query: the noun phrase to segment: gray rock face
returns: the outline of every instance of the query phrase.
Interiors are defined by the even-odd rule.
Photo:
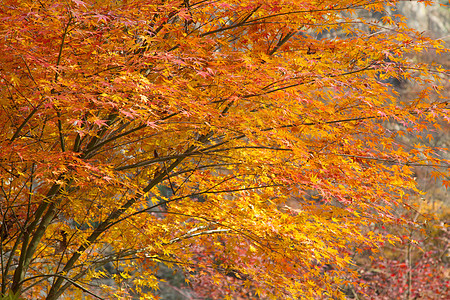
[[[397,11],[392,14],[401,14],[408,18],[407,24],[411,27],[419,31],[423,31],[428,35],[437,38],[441,38],[450,43],[450,6],[448,0],[441,0],[431,5],[426,6],[424,3],[417,3],[416,1],[400,2],[397,5]],[[447,4],[445,6],[440,4]]]

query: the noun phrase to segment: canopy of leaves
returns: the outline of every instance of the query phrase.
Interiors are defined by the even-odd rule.
[[[145,292],[150,299],[157,284],[156,270],[159,263],[177,266],[190,275],[220,286],[214,298],[234,293],[280,299],[342,297],[343,278],[352,278],[350,248],[374,247],[381,241],[395,239],[362,229],[376,223],[404,222],[394,209],[407,205],[408,195],[416,190],[411,166],[432,165],[440,176],[448,176],[448,163],[435,154],[446,149],[434,149],[421,144],[408,148],[395,142],[397,134],[425,130],[449,113],[445,94],[430,103],[428,93],[439,93],[447,71],[435,64],[420,64],[407,60],[407,54],[433,48],[438,52],[447,52],[439,41],[433,41],[406,27],[401,17],[388,14],[379,21],[357,18],[354,11],[383,12],[397,1],[347,0],[216,0],[112,0],[60,1],[3,0],[0,6],[0,96],[1,294],[17,294],[33,299],[43,296],[52,300],[64,295],[115,298]],[[413,99],[397,99],[386,80],[392,77],[414,81],[423,87]],[[91,284],[105,275],[103,265],[114,264],[116,285],[92,290]],[[402,125],[403,131],[386,130],[382,122],[389,119]]]

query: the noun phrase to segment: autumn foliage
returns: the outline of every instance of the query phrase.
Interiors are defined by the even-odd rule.
[[[446,299],[450,294],[449,267],[447,254],[450,236],[448,227],[445,223],[449,216],[449,209],[440,205],[428,205],[423,199],[415,211],[410,210],[409,215],[415,223],[408,226],[402,226],[394,225],[387,227],[375,229],[385,233],[395,231],[400,239],[397,243],[387,244],[381,244],[380,251],[364,255],[355,255],[356,268],[359,274],[359,285],[355,286],[352,292],[360,295],[364,295],[369,299]]]
[[[344,287],[360,281],[352,265],[353,251],[373,248],[398,238],[369,229],[382,224],[411,224],[397,212],[409,207],[409,196],[417,192],[412,169],[415,165],[430,165],[448,187],[448,161],[437,155],[447,149],[435,149],[424,143],[401,145],[396,137],[426,130],[449,118],[447,95],[440,90],[443,82],[448,80],[448,71],[436,64],[418,64],[407,55],[433,48],[438,53],[447,53],[442,44],[406,27],[400,15],[384,13],[397,1],[199,0],[151,0],[59,1],[3,0],[0,6],[0,66],[1,294],[15,293],[25,298],[54,300],[61,297],[121,298],[142,293],[150,299],[158,285],[157,268],[162,264],[183,271],[186,281],[201,294],[206,284],[220,287],[212,297],[242,297],[326,299],[344,297]],[[399,99],[387,81],[392,78],[412,81],[422,88],[413,98]],[[359,17],[354,12],[364,10],[369,14],[386,14],[380,19]],[[115,285],[92,287],[106,277],[113,277]],[[388,121],[398,124],[395,130],[383,126]],[[106,266],[111,264],[116,271],[106,274]],[[429,101],[430,93],[437,93],[437,100]]]

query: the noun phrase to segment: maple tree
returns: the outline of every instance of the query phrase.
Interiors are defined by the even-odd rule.
[[[408,205],[408,194],[418,192],[411,169],[414,165],[430,165],[448,187],[448,161],[435,154],[441,151],[422,143],[409,148],[396,142],[396,135],[425,130],[448,117],[448,103],[440,88],[447,71],[437,64],[422,64],[409,60],[406,54],[431,49],[447,53],[441,42],[433,40],[405,26],[402,16],[386,15],[380,20],[359,18],[353,13],[357,10],[383,12],[398,1],[347,0],[339,1],[254,0],[182,1],[107,0],[103,1],[4,0],[0,6],[1,154],[1,296],[10,293],[33,299],[38,297],[53,300],[63,296],[126,297],[131,293],[145,293],[150,299],[159,282],[155,274],[160,262],[186,271],[186,281],[204,277],[211,283],[228,286],[228,290],[265,297],[321,298],[344,297],[341,287],[352,283],[357,274],[352,271],[350,249],[376,248],[379,243],[397,239],[369,230],[369,225],[407,222],[395,210]],[[414,99],[398,99],[384,79],[395,77],[414,81],[423,87]],[[103,266],[114,264],[116,285],[92,289],[90,283],[106,275]],[[387,119],[401,124],[400,130],[388,130],[382,125]],[[427,101],[431,92],[438,93],[437,101]]]

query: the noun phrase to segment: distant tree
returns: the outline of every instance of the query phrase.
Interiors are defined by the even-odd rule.
[[[410,211],[410,218],[417,223],[409,227],[390,226],[374,229],[380,232],[396,232],[402,238],[398,243],[385,244],[378,253],[372,253],[364,255],[357,255],[356,262],[361,284],[356,287],[350,294],[356,293],[372,299],[444,299],[449,297],[450,280],[448,279],[449,261],[446,255],[450,237],[448,227],[445,223],[449,216],[450,209],[442,203],[439,207],[423,201],[417,207],[417,211]],[[435,218],[429,217],[431,212]]]

